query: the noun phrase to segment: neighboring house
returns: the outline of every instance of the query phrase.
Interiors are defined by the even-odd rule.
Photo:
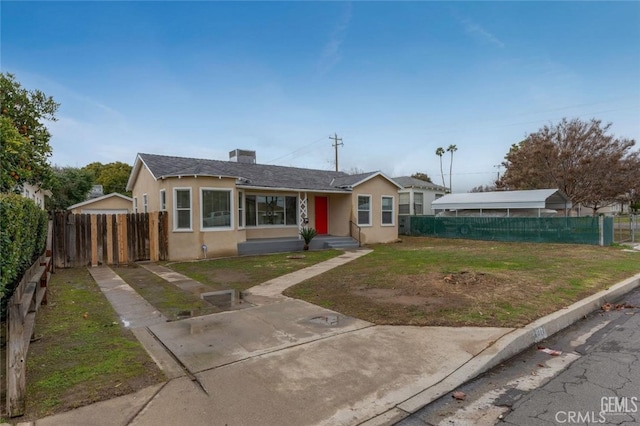
[[[238,244],[257,239],[298,238],[300,229],[305,226],[313,227],[321,235],[359,237],[362,243],[382,243],[397,240],[398,230],[396,221],[399,185],[381,172],[350,175],[340,172],[257,164],[255,151],[235,150],[230,152],[230,161],[175,157],[149,154],[138,154],[127,185],[127,190],[131,190],[138,211],[167,211],[169,215],[169,258],[173,260],[232,255],[238,254]]]
[[[598,209],[597,212],[598,215],[613,216],[622,214],[629,213],[629,204],[622,202],[616,202],[612,204]],[[578,203],[573,208],[571,212],[572,216],[593,216],[594,212],[592,208],[585,207]]]
[[[133,199],[118,193],[111,193],[79,203],[71,206],[66,209],[73,213],[94,214],[126,214],[133,211]]]
[[[416,216],[425,215],[434,215],[435,213],[430,204],[435,200],[445,195],[450,192],[448,188],[408,176],[394,177],[393,180],[403,188],[399,190],[399,208],[398,215],[405,215]]]
[[[29,199],[33,200],[41,209],[45,210],[45,197],[52,195],[51,191],[47,190],[42,190],[39,186],[30,184],[25,182],[22,187],[22,196]]]

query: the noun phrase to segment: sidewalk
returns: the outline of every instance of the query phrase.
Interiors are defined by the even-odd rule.
[[[521,329],[504,328],[379,326],[280,295],[285,288],[366,254],[366,250],[358,250],[249,289],[248,295],[255,307],[167,323],[137,298],[137,294],[107,267],[91,268],[91,272],[123,320],[135,326],[143,344],[169,376],[168,382],[125,396],[36,421],[35,425],[183,425],[280,425],[284,424],[307,425],[372,425],[393,424],[465,382],[597,309],[606,301],[612,301],[640,285],[640,274],[558,312],[543,318]],[[149,323],[135,315],[146,311]]]

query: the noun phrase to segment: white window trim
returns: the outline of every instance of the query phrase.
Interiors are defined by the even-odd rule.
[[[363,227],[372,227],[373,225],[373,216],[372,212],[373,210],[372,195],[370,194],[357,194],[356,203],[356,221],[358,226]],[[363,224],[359,223],[359,216],[360,208],[359,210],[358,198],[360,197],[368,197],[369,199],[369,211],[368,209],[369,217],[369,223],[367,224]]]
[[[380,212],[381,226],[386,227],[390,227],[395,226],[395,197],[391,195],[382,195],[381,198],[381,208]],[[386,198],[390,198],[392,202],[391,217],[391,223],[384,223],[383,220],[383,213],[387,211],[383,210],[384,205],[383,200]]]
[[[246,217],[244,217],[246,208],[246,203],[244,193],[244,191],[238,191],[237,194],[239,200],[238,211],[237,210],[239,224],[238,225],[238,229],[245,229],[246,223]]]
[[[166,211],[166,191],[165,189],[161,189],[159,192],[159,211]],[[163,206],[163,202],[164,200],[164,204]]]
[[[148,196],[145,192],[143,195],[143,213],[148,213]]]
[[[175,187],[173,190],[173,232],[193,232],[193,202],[192,187]],[[178,228],[177,199],[177,191],[185,190],[189,191],[190,203],[189,207],[190,215],[190,228]]]
[[[138,199],[137,197],[133,197],[133,213],[138,213]]]
[[[234,229],[234,191],[230,188],[200,187],[200,201],[199,222],[201,231],[204,232],[228,231]],[[203,227],[203,216],[202,212],[203,200],[203,191],[207,191],[228,192],[230,195],[230,226],[210,227]]]

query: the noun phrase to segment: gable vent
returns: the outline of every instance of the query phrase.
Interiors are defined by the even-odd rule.
[[[235,149],[235,150],[229,152],[229,161],[241,163],[256,164],[256,151],[248,150]]]

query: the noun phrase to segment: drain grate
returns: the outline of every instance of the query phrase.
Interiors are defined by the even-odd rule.
[[[337,326],[339,323],[339,316],[335,314],[329,314],[327,315],[317,316],[310,319],[309,322],[310,322],[317,325],[328,326],[328,327],[333,326]]]

